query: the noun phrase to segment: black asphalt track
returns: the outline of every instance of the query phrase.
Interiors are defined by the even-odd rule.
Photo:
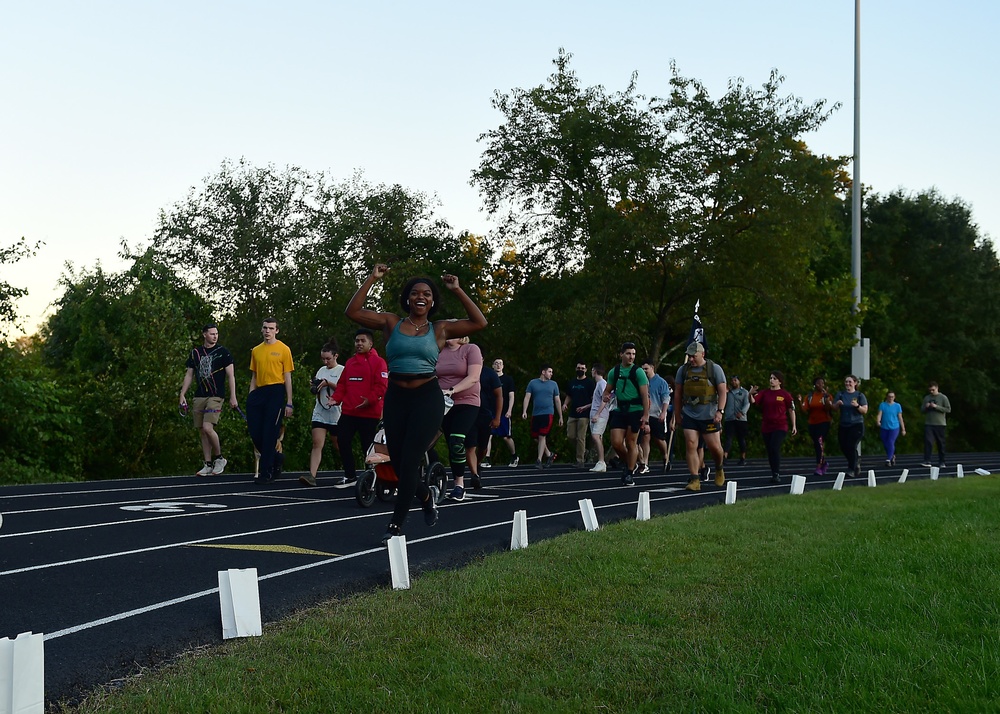
[[[73,699],[93,687],[163,663],[182,651],[222,641],[218,572],[235,568],[257,568],[264,627],[294,611],[330,599],[391,584],[387,552],[380,542],[392,505],[378,501],[369,509],[358,506],[352,489],[334,488],[332,478],[321,478],[315,489],[299,485],[295,473],[265,487],[252,484],[248,475],[226,474],[216,477],[171,477],[0,488],[0,638],[28,631],[45,634],[46,700]],[[620,486],[620,473],[595,473],[558,464],[549,469],[495,467],[484,471],[484,489],[471,491],[463,503],[444,503],[437,527],[427,529],[417,508],[404,526],[411,575],[425,570],[458,567],[483,554],[509,549],[514,511],[527,510],[529,543],[584,528],[578,501],[591,498],[600,523],[635,518],[640,492],[649,491],[653,516],[724,503],[725,489],[706,482],[700,492],[685,492],[686,467],[679,462],[665,475],[661,464],[631,487]],[[744,467],[727,467],[727,479],[738,482],[738,498],[786,495],[790,478],[771,486],[766,461],[757,459]],[[896,483],[904,467],[910,480],[930,477],[917,456],[902,456],[893,469],[871,456],[865,466],[875,469],[878,485]],[[971,479],[976,468],[1000,471],[1000,454],[957,454],[941,477],[954,479],[959,463]],[[808,476],[806,490],[831,488],[844,459],[834,459],[832,474],[813,478],[810,459],[785,459],[783,472]],[[845,487],[867,486],[867,478],[846,480]]]

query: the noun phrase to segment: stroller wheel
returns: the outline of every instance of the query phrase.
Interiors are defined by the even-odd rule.
[[[437,505],[443,503],[446,497],[447,473],[443,464],[436,461],[428,468],[428,474],[425,481],[428,486],[435,485],[438,490],[438,494]]]
[[[375,472],[372,468],[362,474],[357,480],[355,488],[355,494],[358,504],[363,507],[370,507],[375,501],[378,485]]]

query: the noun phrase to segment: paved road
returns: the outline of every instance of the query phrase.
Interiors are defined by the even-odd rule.
[[[391,505],[379,502],[367,510],[358,506],[351,490],[321,484],[316,488],[301,487],[293,474],[269,486],[253,486],[248,475],[228,474],[213,478],[175,477],[0,488],[0,637],[29,631],[45,633],[46,696],[50,701],[68,697],[163,661],[189,648],[222,641],[217,572],[232,568],[258,568],[263,619],[266,625],[304,606],[391,583],[387,555],[380,543]],[[527,510],[529,542],[584,528],[577,501],[585,497],[593,500],[600,523],[635,517],[639,492],[649,491],[653,516],[724,502],[724,490],[708,483],[700,493],[684,492],[684,468],[676,463],[671,474],[655,473],[640,478],[636,488],[621,487],[618,474],[596,474],[559,465],[547,470],[495,468],[484,472],[485,489],[470,493],[464,503],[443,505],[439,526],[428,530],[416,509],[405,527],[411,573],[461,565],[481,554],[509,548],[514,511]],[[729,478],[739,483],[739,498],[786,494],[789,485],[771,486],[765,461],[755,460],[747,467],[727,469]],[[893,469],[876,468],[880,485],[897,481],[902,468],[911,468],[910,479],[929,477],[911,455]],[[976,467],[1000,471],[1000,453],[955,456],[969,475]],[[806,459],[788,459],[786,472],[809,474],[812,470]],[[807,489],[830,489],[835,473],[823,478],[809,478]],[[942,477],[955,477],[954,464]]]

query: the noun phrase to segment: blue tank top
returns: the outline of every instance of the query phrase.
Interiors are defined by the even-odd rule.
[[[390,374],[432,374],[435,370],[440,350],[439,349],[432,325],[425,334],[417,336],[410,336],[399,331],[403,320],[399,320],[393,330],[385,347],[385,354]]]

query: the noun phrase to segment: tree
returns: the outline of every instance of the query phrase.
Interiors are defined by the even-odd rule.
[[[13,286],[5,281],[0,281],[0,339],[7,336],[9,327],[17,323],[16,301],[27,294],[26,289]],[[19,241],[9,246],[0,248],[0,265],[16,263],[24,258],[33,256],[41,245],[40,241],[31,247],[23,236]]]
[[[493,106],[504,115],[503,125],[479,137],[487,146],[471,181],[483,191],[487,211],[502,218],[498,239],[515,245],[527,282],[504,310],[519,316],[509,322],[541,338],[586,324],[586,344],[611,352],[623,336],[637,340],[657,360],[686,341],[692,307],[697,298],[717,321],[720,348],[738,344],[738,335],[750,330],[766,340],[794,334],[811,354],[794,354],[797,360],[811,361],[845,350],[857,321],[851,317],[850,283],[845,271],[817,282],[812,268],[841,235],[837,219],[847,185],[842,160],[810,153],[801,136],[819,127],[830,114],[821,100],[810,104],[780,94],[783,78],[775,72],[759,90],[735,79],[720,100],[712,100],[700,82],[680,76],[675,66],[667,98],[648,100],[638,93],[635,74],[624,91],[609,94],[603,87],[584,88],[570,66],[571,55],[561,50],[546,85],[494,95]],[[536,279],[546,280],[541,294]]]

